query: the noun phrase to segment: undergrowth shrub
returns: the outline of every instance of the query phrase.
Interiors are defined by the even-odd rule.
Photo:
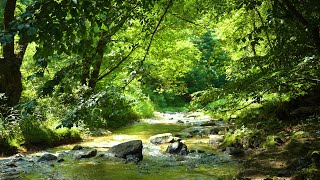
[[[154,112],[155,108],[153,102],[151,102],[150,98],[141,96],[143,97],[137,97],[134,102],[133,106],[133,110],[139,117],[140,118],[148,118],[154,116]]]
[[[138,119],[138,114],[134,112],[133,108],[133,100],[124,95],[121,91],[115,88],[106,88],[105,90],[95,94],[87,98],[84,97],[80,99],[79,103],[70,111],[66,114],[66,119],[62,121],[62,125],[67,127],[71,127],[74,125],[79,125],[79,123],[83,123],[83,125],[91,129],[100,128],[112,127],[113,128],[120,127],[128,123]]]
[[[54,97],[45,97],[31,100],[18,106],[20,113],[21,118],[18,122],[18,124],[20,131],[16,133],[19,137],[19,141],[26,147],[33,147],[37,146],[46,147],[50,147],[67,143],[75,142],[81,140],[80,131],[75,131],[72,129],[67,129],[64,131],[54,128],[59,124],[61,119],[65,116],[65,112],[70,106],[66,104],[62,103],[61,99]]]
[[[183,95],[178,95],[172,92],[163,92],[161,93],[154,91],[151,89],[147,87],[146,87],[142,90],[144,94],[148,95],[148,96],[153,104],[154,104],[154,109],[161,112],[167,111],[171,109],[182,109],[182,108],[186,109],[185,107],[189,104],[188,99],[187,101]]]
[[[75,142],[81,140],[80,131],[74,128],[68,129],[70,128],[66,128],[56,129],[49,124],[51,123],[43,119],[42,121],[38,119],[33,115],[29,115],[28,117],[24,117],[20,122],[21,135],[22,135],[24,141],[24,145],[27,147],[39,146],[44,147],[50,147],[67,143],[70,143]]]
[[[19,145],[19,143],[17,140],[18,135],[20,128],[19,130],[18,122],[20,119],[18,112],[18,111],[11,107],[6,107],[8,106],[1,105],[0,108],[1,108],[0,115],[0,154],[2,154],[6,155],[15,153],[18,149]]]
[[[20,125],[23,137],[25,142],[24,141],[25,146],[52,146],[53,136],[54,136],[54,132],[51,131],[46,127],[44,122],[40,122],[36,120],[31,119],[31,117],[21,119]]]

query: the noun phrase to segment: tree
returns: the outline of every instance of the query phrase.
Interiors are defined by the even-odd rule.
[[[72,56],[80,58],[80,62],[76,61],[70,64],[66,64],[66,67],[61,69],[55,78],[48,82],[46,87],[42,89],[46,95],[53,91],[54,86],[58,84],[68,73],[75,74],[74,70],[82,68],[81,82],[89,86],[94,90],[99,77],[100,68],[104,57],[104,52],[114,44],[113,36],[124,28],[128,27],[129,20],[139,20],[146,29],[149,25],[145,20],[147,19],[144,15],[150,10],[153,3],[158,1],[143,1],[137,0],[128,2],[119,0],[109,1],[72,1],[64,0],[60,1],[48,0],[35,2],[27,7],[24,13],[15,17],[14,13],[17,3],[16,1],[7,0],[4,12],[4,31],[0,33],[0,38],[3,49],[3,56],[1,60],[0,92],[5,94],[7,98],[6,104],[15,105],[19,102],[22,90],[20,67],[28,43],[33,42],[37,42],[37,50],[34,57],[39,67],[39,71],[37,74],[42,76],[50,60],[50,56],[54,54]],[[16,36],[19,42],[15,44],[15,36]],[[16,46],[19,51],[15,52]]]
[[[319,50],[318,45],[319,39],[319,3],[315,0],[302,1],[298,0],[280,0],[272,1],[252,0],[248,1],[240,0],[225,0],[217,2],[210,2],[213,12],[209,12],[214,18],[212,19],[218,38],[221,39],[222,49],[232,58],[225,63],[226,73],[228,84],[222,88],[218,89],[211,89],[206,92],[204,97],[212,96],[211,99],[231,96],[231,99],[238,102],[239,99],[252,99],[256,102],[260,102],[261,98],[266,94],[273,93],[281,94],[285,93],[293,97],[309,92],[313,88],[318,86],[320,74],[318,70],[319,66]]]

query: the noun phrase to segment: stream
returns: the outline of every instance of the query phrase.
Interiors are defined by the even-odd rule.
[[[71,150],[76,144],[65,145],[31,154],[25,155],[18,154],[14,156],[4,158],[0,158],[0,179],[67,179],[65,180],[74,179],[81,180],[94,179],[98,180],[107,179],[196,179],[232,179],[238,172],[240,168],[240,163],[229,155],[219,151],[216,148],[219,143],[210,143],[209,135],[227,126],[226,122],[219,120],[214,120],[209,116],[204,115],[200,112],[188,113],[160,113],[156,112],[154,118],[140,120],[139,122],[135,123],[98,137],[92,137],[83,142],[78,143],[80,146],[93,148],[97,150],[97,156],[89,158],[78,159],[74,157]],[[111,147],[120,143],[126,142],[131,140],[141,140],[143,143],[143,160],[138,163],[125,163],[124,160],[107,156],[105,152]],[[173,155],[165,152],[170,143],[158,144],[152,144],[149,139],[151,136],[164,133],[169,133],[182,138],[189,151],[188,155]],[[38,162],[39,158],[45,153],[49,153],[58,157],[58,160],[50,161]],[[219,131],[219,134],[223,133]]]

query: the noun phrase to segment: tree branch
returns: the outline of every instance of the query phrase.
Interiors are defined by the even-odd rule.
[[[114,67],[105,74],[99,77],[98,80],[98,81],[106,77],[107,76],[119,67],[125,60],[129,58],[132,53],[137,49],[138,45],[134,45],[134,46],[127,56],[120,60],[120,62]]]
[[[121,20],[117,25],[112,27],[108,32],[104,31],[103,31],[100,39],[97,46],[94,59],[95,58],[96,60],[95,65],[90,78],[89,83],[89,87],[92,87],[90,88],[95,89],[96,83],[97,83],[100,71],[100,68],[103,61],[104,49],[109,42],[111,41],[111,37],[119,31],[124,24],[128,19],[130,17],[130,13],[127,14],[127,15],[122,18],[121,19]]]
[[[183,17],[179,16],[180,15],[176,13],[172,13],[170,14],[177,18],[187,22],[194,25],[198,26],[200,25],[190,20]]]
[[[298,78],[295,80],[303,80],[313,82],[320,83],[320,79],[310,78]]]
[[[144,57],[140,63],[139,67],[138,68],[138,72],[139,72],[143,65],[149,53],[151,46],[152,43],[155,35],[163,20],[172,4],[173,0],[169,0],[169,1],[166,7],[164,12],[160,18],[160,19],[157,24],[153,32],[152,33],[150,40],[147,47],[145,51],[145,53]],[[125,88],[127,86],[134,80],[138,73],[134,75],[123,88]]]
[[[266,27],[268,26],[266,26],[261,14],[257,8],[255,6],[255,11],[256,11],[263,26]],[[268,41],[268,43],[271,49],[273,49],[273,45],[272,44],[267,30],[264,30],[265,33]]]
[[[157,25],[152,33],[148,46],[147,46],[143,60],[141,62],[140,68],[141,67],[146,59],[147,55],[148,56],[150,48],[151,48],[151,45],[155,35],[161,23],[164,19],[164,18],[167,13],[167,12],[172,4],[172,1],[174,0],[170,0],[165,10],[165,11],[161,17]]]
[[[291,0],[283,0],[283,2],[287,7],[289,9],[287,9],[301,24],[307,28],[309,25],[308,21],[304,18],[300,12],[298,12],[298,11],[290,1]]]

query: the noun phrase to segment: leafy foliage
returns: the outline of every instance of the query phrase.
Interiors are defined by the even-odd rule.
[[[120,93],[114,88],[107,88],[107,89],[91,96],[87,100],[80,96],[80,102],[76,105],[74,109],[68,113],[66,119],[62,121],[62,126],[72,127],[74,123],[82,122],[90,128],[107,127],[117,127],[122,126],[130,121],[137,120],[137,115],[133,112],[130,99]]]
[[[19,0],[15,9],[15,19],[10,24],[10,29],[0,31],[1,55],[5,55],[3,49],[14,43],[18,45],[28,44],[21,67],[24,89],[20,104],[14,108],[1,105],[1,129],[7,129],[1,133],[1,142],[8,145],[13,144],[11,139],[18,139],[28,145],[45,144],[55,145],[68,140],[78,140],[80,131],[87,129],[118,127],[142,117],[152,116],[153,109],[164,109],[170,106],[185,106],[192,100],[190,108],[204,108],[214,113],[222,112],[229,120],[233,114],[248,118],[240,120],[244,123],[258,119],[271,123],[276,117],[264,116],[263,112],[276,113],[277,105],[287,100],[310,93],[319,83],[319,65],[320,42],[319,27],[320,8],[318,0],[227,0],[217,1],[181,0],[177,1],[167,0],[98,1],[80,0],[75,1],[63,0],[45,0],[39,1]],[[0,1],[0,13],[4,14],[4,8],[7,1]],[[235,135],[240,137],[249,130],[244,128]],[[4,22],[4,16],[0,16],[0,23]],[[17,46],[15,51],[19,51],[21,46]],[[19,64],[15,69],[21,69]],[[5,104],[5,98],[0,102]]]

